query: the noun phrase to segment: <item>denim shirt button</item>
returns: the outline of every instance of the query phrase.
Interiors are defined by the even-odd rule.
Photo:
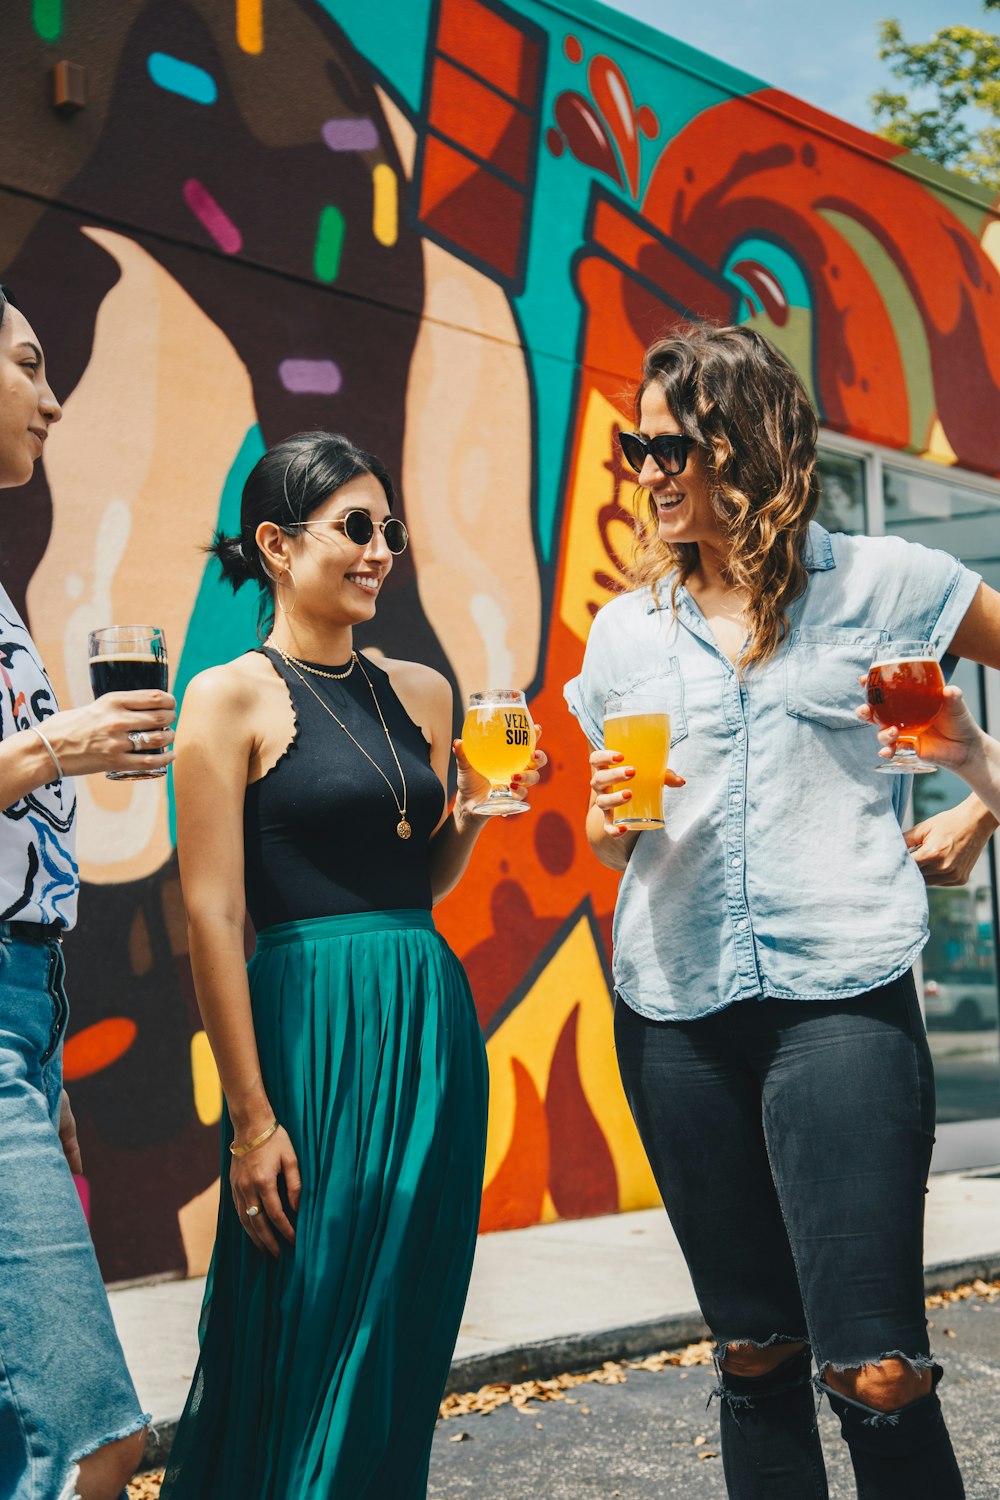
[[[745,931],[748,927],[749,924],[747,919],[743,918],[736,922],[736,929],[741,932]]]

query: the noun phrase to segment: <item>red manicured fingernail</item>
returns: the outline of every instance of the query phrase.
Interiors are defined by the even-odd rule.
[[[621,763],[624,758],[623,754],[615,752],[612,757],[612,762],[616,764]]]
[[[630,790],[626,790],[621,793],[624,800],[628,801],[632,799],[632,794]]]
[[[624,775],[626,779],[630,779],[634,777],[636,773],[634,768],[630,767],[624,770]]]

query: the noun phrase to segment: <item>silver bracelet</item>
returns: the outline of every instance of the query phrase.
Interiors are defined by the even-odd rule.
[[[36,734],[44,746],[55,768],[58,779],[63,780],[63,773],[58,759],[47,737],[39,727],[32,725],[27,727],[30,731]]]

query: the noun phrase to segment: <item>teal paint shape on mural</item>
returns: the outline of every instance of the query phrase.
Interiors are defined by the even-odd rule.
[[[317,4],[335,21],[358,51],[387,82],[414,114],[420,109],[424,89],[424,70],[431,11],[431,0],[383,0],[377,4],[359,4],[357,0],[317,0]]]
[[[764,312],[780,324],[791,308],[811,310],[813,298],[798,259],[782,246],[771,240],[755,237],[742,241],[733,249],[722,271],[745,295],[740,311],[741,321]]]
[[[147,69],[150,77],[157,86],[201,105],[210,105],[216,102],[218,94],[217,84],[211,74],[194,64],[162,52],[153,52],[147,58]]]
[[[172,690],[181,709],[186,686],[197,673],[231,659],[256,646],[256,608],[259,590],[250,582],[234,596],[230,585],[224,582],[214,558],[209,557],[190,619]],[[248,432],[230,468],[220,499],[217,528],[228,534],[239,534],[242,490],[249,473],[266,450],[260,427],[255,424]],[[172,775],[168,779],[168,803],[170,838],[176,844],[176,820]]]
[[[336,280],[339,271],[345,232],[345,219],[340,209],[332,205],[327,205],[321,210],[314,253],[314,271],[318,280],[329,284]]]
[[[36,32],[40,39],[46,42],[55,42],[61,37],[63,26],[63,0],[32,0],[32,21]]]

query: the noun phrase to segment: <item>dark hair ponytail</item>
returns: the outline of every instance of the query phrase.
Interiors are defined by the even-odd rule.
[[[256,531],[262,523],[271,522],[288,535],[299,535],[308,517],[333,494],[352,479],[370,473],[382,485],[390,510],[394,501],[393,483],[383,463],[374,455],[356,446],[346,436],[323,431],[298,433],[268,450],[252,469],[242,490],[240,536],[229,536],[217,531],[207,551],[218,560],[223,575],[236,592],[246,581],[256,581],[260,590],[261,630],[265,623],[269,605],[273,603],[275,587],[256,542]]]
[[[218,560],[224,579],[230,583],[235,593],[245,583],[249,581],[252,575],[243,552],[242,544],[239,537],[227,535],[220,531],[216,531],[212,542],[205,550]]]

